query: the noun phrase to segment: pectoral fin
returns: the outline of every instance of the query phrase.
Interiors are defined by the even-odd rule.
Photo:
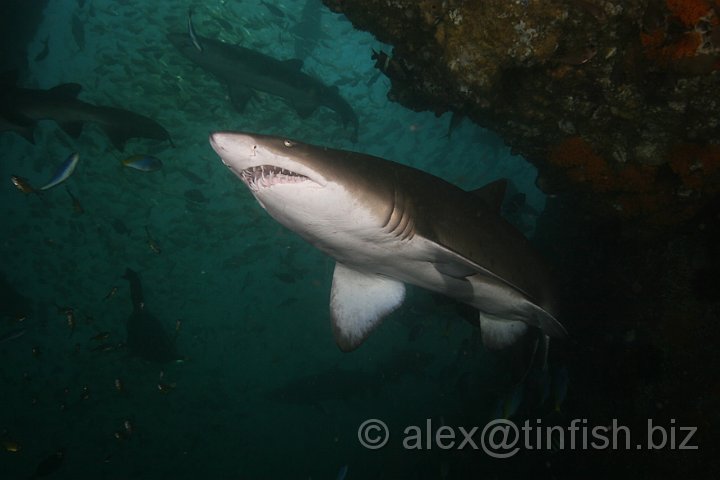
[[[403,283],[387,277],[358,271],[336,262],[331,291],[330,306],[334,336],[337,344],[342,351],[351,351],[357,348],[379,324],[381,320],[401,305],[405,295],[405,287]]]
[[[481,312],[479,315],[481,332],[483,343],[487,348],[494,350],[505,348],[517,342],[526,332],[528,328],[527,324],[522,321],[512,321],[501,319],[492,315],[486,314]]]
[[[317,107],[316,103],[308,102],[293,102],[293,107],[301,118],[307,118],[313,114]]]

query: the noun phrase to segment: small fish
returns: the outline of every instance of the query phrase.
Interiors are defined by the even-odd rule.
[[[27,331],[23,328],[18,328],[9,331],[1,335],[0,336],[0,344],[2,344],[18,338],[24,335]]]
[[[141,171],[146,172],[159,171],[162,167],[162,163],[160,159],[152,156],[139,154],[128,157],[122,161],[122,164],[127,167]]]
[[[75,313],[72,308],[68,308],[65,312],[65,318],[67,321],[71,333],[75,331],[75,327],[77,324],[75,321]]]
[[[113,351],[116,349],[115,345],[108,343],[103,343],[91,349],[91,352],[106,352]]]
[[[202,46],[199,41],[195,32],[192,20],[192,13],[193,15],[192,7],[189,7],[187,15],[187,24],[188,34],[193,44],[198,51],[202,52],[203,50]]]
[[[96,342],[105,340],[110,336],[110,332],[104,331],[98,333],[90,338],[91,341],[96,341]]]
[[[571,52],[561,57],[556,59],[557,62],[562,64],[574,66],[579,66],[585,64],[591,60],[595,57],[598,51],[596,47],[591,45],[577,51]]]
[[[16,453],[20,451],[21,447],[17,442],[9,440],[5,440],[1,442],[0,442],[2,445],[5,451],[12,453]]]
[[[266,2],[264,1],[259,2],[264,5],[272,14],[280,18],[284,18],[285,16],[284,12],[281,9],[274,5]]]
[[[117,286],[113,286],[106,296],[103,298],[106,300],[108,300],[114,297],[118,290],[118,288]]]
[[[12,183],[17,189],[23,193],[27,194],[32,193],[38,194],[38,190],[31,186],[29,182],[26,178],[14,175],[10,177]]]
[[[132,435],[134,431],[134,427],[130,420],[126,419],[123,423],[123,428],[125,432],[128,436]]]
[[[497,402],[494,417],[500,419],[509,419],[517,413],[523,401],[524,397],[525,385],[521,382],[511,391],[501,396]]]
[[[83,214],[84,210],[81,204],[78,199],[74,196],[68,187],[66,185],[66,190],[71,199],[73,207],[73,210],[78,214]]]
[[[348,472],[348,465],[343,465],[339,470],[337,475],[336,480],[345,480],[346,477]]]
[[[44,45],[42,50],[36,55],[34,60],[36,61],[40,61],[44,59],[48,56],[49,52],[49,35],[43,42]]]
[[[114,386],[115,390],[119,392],[123,392],[124,390],[124,385],[121,379],[120,378],[116,378],[114,381]]]
[[[61,309],[61,313],[65,315],[68,327],[70,328],[71,332],[71,334],[74,333],[76,326],[74,311],[71,307],[66,307]]]
[[[175,329],[173,335],[173,342],[177,341],[178,336],[182,327],[182,321],[178,319],[177,321],[176,319]]]
[[[161,382],[157,384],[158,389],[161,393],[166,394],[170,393],[176,387],[175,383],[170,384]]]
[[[154,253],[159,254],[161,253],[161,249],[159,245],[154,239],[150,233],[149,230],[148,226],[145,226],[145,230],[146,232],[148,245],[149,247]]]
[[[79,160],[79,154],[74,152],[58,167],[49,183],[48,183],[39,189],[41,191],[47,190],[56,186],[68,179],[71,176],[75,169]]]
[[[65,448],[60,448],[54,453],[40,462],[37,467],[32,477],[33,479],[47,476],[58,470],[62,465],[64,460],[65,452]]]

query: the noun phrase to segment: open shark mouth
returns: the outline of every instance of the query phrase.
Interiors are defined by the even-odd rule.
[[[261,165],[248,168],[242,171],[240,176],[243,182],[253,191],[257,191],[263,188],[267,188],[273,185],[299,183],[310,180],[308,177],[288,170],[270,165]]]

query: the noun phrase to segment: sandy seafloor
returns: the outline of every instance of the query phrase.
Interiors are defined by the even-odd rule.
[[[412,288],[405,304],[357,352],[341,354],[333,342],[327,305],[333,262],[272,220],[220,161],[206,141],[210,131],[243,130],[277,134],[312,143],[366,152],[423,169],[470,190],[498,177],[511,177],[536,208],[542,208],[542,195],[534,186],[535,170],[521,158],[513,156],[494,135],[465,121],[446,139],[449,117],[412,112],[386,100],[390,82],[382,76],[368,87],[375,73],[370,49],[391,51],[367,33],[357,31],[342,17],[322,8],[323,37],[305,62],[304,71],[337,86],[360,118],[359,142],[353,145],[334,112],[321,108],[305,121],[279,99],[259,93],[242,114],[232,109],[224,86],[180,55],[164,38],[168,31],[185,31],[187,2],[88,0],[80,10],[76,0],[53,0],[29,50],[30,70],[25,87],[48,88],[68,81],[83,84],[82,101],[126,108],[154,118],[169,130],[176,145],[140,139],[130,141],[123,152],[116,151],[99,128],[88,124],[79,140],[70,139],[52,120],[40,124],[34,145],[11,133],[0,135],[1,179],[16,174],[41,184],[72,150],[80,152],[80,164],[67,185],[86,211],[77,215],[63,186],[44,193],[43,199],[19,193],[7,180],[2,189],[2,271],[8,281],[34,304],[22,325],[3,318],[3,331],[22,326],[26,335],[0,345],[0,377],[3,407],[0,411],[0,433],[22,446],[18,453],[0,452],[3,478],[24,478],[32,473],[37,463],[62,445],[67,458],[55,478],[334,478],[341,465],[349,465],[348,478],[442,478],[457,458],[441,452],[405,452],[397,441],[376,452],[360,447],[355,430],[365,418],[382,418],[393,428],[434,419],[487,421],[497,400],[491,389],[476,391],[472,403],[456,389],[461,372],[485,372],[487,363],[481,353],[463,362],[458,352],[472,330],[450,307],[436,304],[427,294]],[[199,34],[250,47],[279,58],[292,58],[296,39],[290,31],[304,4],[296,0],[277,4],[288,15],[281,20],[259,2],[227,0],[195,4],[194,21]],[[110,343],[124,342],[124,322],[131,312],[128,284],[120,277],[128,266],[141,274],[148,307],[172,332],[178,319],[183,323],[177,341],[185,362],[159,366],[131,356],[125,350],[94,352],[93,334],[108,330]],[[147,173],[121,168],[120,160],[133,153],[153,153],[165,163],[162,172]],[[56,306],[73,306],[78,325],[72,333]],[[81,50],[72,32],[73,14],[83,23],[85,45]],[[129,419],[134,433],[122,441],[113,437]],[[163,250],[158,256],[148,247],[145,225]],[[49,57],[33,61],[49,36]],[[158,392],[158,382],[176,385],[168,395]],[[114,389],[115,378],[123,381],[123,392]],[[104,299],[115,285],[116,296]]]

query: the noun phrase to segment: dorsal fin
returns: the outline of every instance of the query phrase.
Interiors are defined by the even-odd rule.
[[[480,188],[470,192],[481,199],[488,207],[498,212],[500,212],[505,196],[507,185],[507,179],[498,179],[498,180],[491,182]]]

